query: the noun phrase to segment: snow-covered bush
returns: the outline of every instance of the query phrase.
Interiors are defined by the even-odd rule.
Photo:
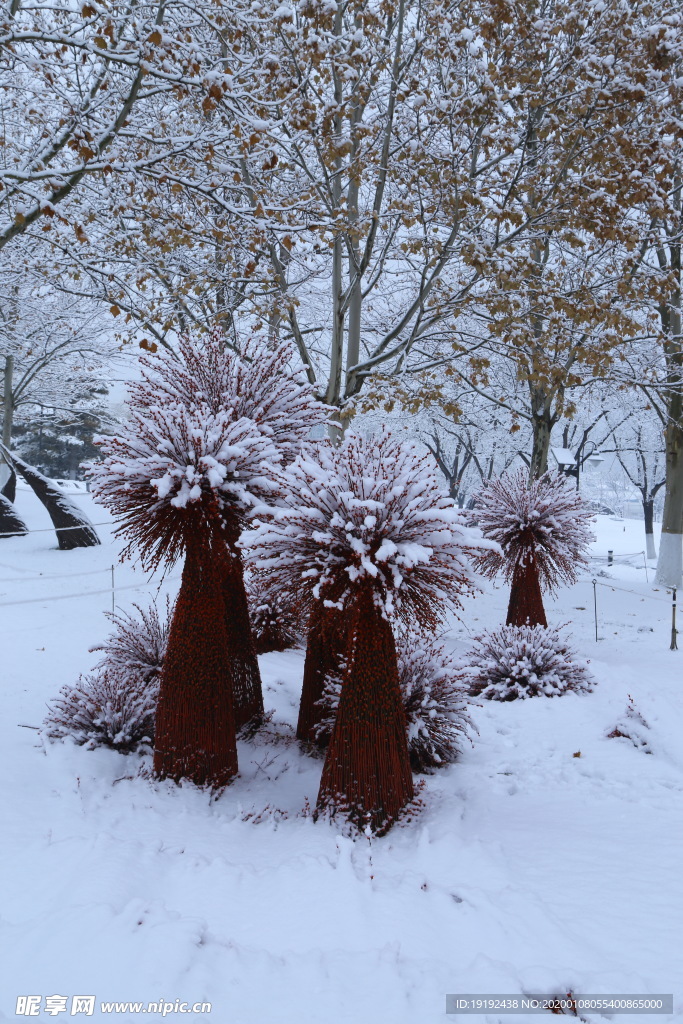
[[[454,762],[462,751],[464,741],[475,728],[467,710],[468,696],[459,663],[440,643],[414,635],[408,635],[397,644],[398,673],[405,717],[411,767],[414,772],[428,772]],[[343,662],[340,671],[328,677],[320,701],[322,716],[316,726],[316,737],[320,743],[329,741],[337,711],[345,666]]]
[[[103,644],[92,647],[91,651],[101,651],[104,655],[91,674],[81,676],[75,685],[63,687],[59,698],[52,703],[45,721],[46,731],[51,738],[71,737],[92,747],[99,745],[111,746],[125,752],[154,740],[155,712],[159,686],[159,679],[166,651],[172,612],[172,602],[167,597],[165,614],[162,618],[155,603],[146,609],[134,604],[135,612],[105,613],[115,628]]]
[[[105,613],[114,626],[114,630],[104,643],[91,648],[91,652],[100,651],[105,654],[96,667],[102,670],[110,670],[123,677],[130,675],[148,680],[159,676],[166,651],[173,610],[172,601],[167,596],[165,615],[160,617],[157,605],[152,603],[146,610],[134,603],[135,612]]]
[[[624,713],[617,721],[613,728],[606,733],[606,738],[622,738],[627,740],[644,753],[653,754],[649,741],[650,725],[636,706],[632,697],[628,694],[628,704]]]
[[[185,550],[188,535],[206,538],[207,543],[222,531],[224,514],[229,510],[241,521],[246,509],[253,504],[270,459],[277,461],[277,454],[271,442],[247,419],[234,420],[228,410],[215,413],[199,406],[189,410],[177,404],[133,409],[130,420],[122,427],[120,435],[99,442],[106,458],[90,467],[95,498],[110,509],[120,523],[117,532],[131,539],[126,554],[136,547],[146,568],[155,568],[163,561],[171,565]]]
[[[471,695],[499,701],[508,701],[536,696],[558,696],[568,691],[591,691],[594,681],[587,668],[587,663],[579,660],[566,639],[557,628],[526,626],[504,626],[476,637],[474,646],[465,659],[464,676],[469,682],[469,691]]]
[[[468,530],[452,500],[444,492],[435,464],[423,451],[383,430],[369,438],[349,434],[336,449],[328,444],[311,445],[277,476],[282,494],[277,507],[267,512],[246,539],[254,566],[283,591],[311,602],[311,623],[317,622],[321,605],[342,620],[345,667],[338,708],[324,766],[317,804],[318,812],[339,810],[361,828],[382,834],[414,796],[392,621],[433,632],[463,593],[476,589],[469,558],[481,544],[476,534]],[[329,672],[308,671],[317,649],[310,629],[297,735],[304,740],[315,739],[315,711]]]
[[[259,432],[272,442],[275,461],[287,464],[298,454],[303,441],[309,438],[313,427],[326,421],[333,411],[318,400],[304,370],[291,367],[294,360],[292,346],[286,342],[272,344],[259,338],[248,339],[239,351],[230,345],[219,329],[197,338],[186,336],[179,340],[179,361],[161,357],[142,360],[142,387],[131,394],[131,407],[145,409],[148,405],[144,383],[153,387],[156,400],[167,406],[180,405],[186,409],[204,408],[213,415],[227,411],[233,421],[245,419],[253,423]]]
[[[442,645],[414,637],[409,637],[398,645],[399,674],[406,717],[411,765],[415,772],[428,772],[455,761],[463,748],[463,743],[475,728],[467,710],[468,696],[459,663]]]
[[[484,536],[496,542],[500,548],[483,551],[476,562],[483,575],[494,578],[500,570],[511,586],[507,625],[546,625],[541,590],[554,591],[560,583],[571,584],[576,582],[578,569],[587,563],[587,545],[594,539],[590,526],[594,513],[562,474],[545,473],[541,478],[529,481],[526,470],[521,469],[486,483],[476,495],[470,521],[479,526]]]
[[[286,650],[301,645],[305,628],[305,614],[302,621],[302,611],[292,600],[291,595],[281,592],[257,575],[250,575],[246,581],[247,597],[249,605],[249,615],[257,654]]]
[[[80,677],[75,685],[62,687],[58,698],[50,705],[44,724],[47,737],[56,739],[70,737],[80,744],[86,744],[90,749],[101,745],[112,747],[122,752],[128,752],[153,741],[155,708],[158,691],[158,676],[147,679],[130,672],[119,674],[112,670],[100,670]]]
[[[171,564],[183,551],[188,528],[194,533],[211,528],[219,518],[225,521],[228,543],[235,543],[247,511],[257,502],[273,497],[273,467],[290,461],[314,426],[325,421],[330,411],[316,400],[303,372],[287,369],[293,353],[287,343],[274,347],[254,338],[241,353],[230,349],[219,331],[207,336],[181,338],[178,359],[159,354],[142,359],[142,378],[129,386],[130,417],[116,437],[98,438],[104,461],[89,465],[95,498],[109,507],[120,522],[118,530],[139,550],[145,564],[154,567],[162,560]]]

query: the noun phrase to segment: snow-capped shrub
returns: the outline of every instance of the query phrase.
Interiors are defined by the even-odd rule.
[[[90,466],[95,498],[110,509],[120,523],[117,532],[131,538],[127,554],[133,546],[139,549],[145,567],[156,568],[162,560],[172,564],[185,549],[188,534],[209,539],[222,529],[227,504],[239,519],[253,502],[255,491],[262,492],[259,484],[268,467],[268,460],[277,460],[277,454],[271,442],[247,419],[234,420],[228,411],[211,412],[201,408],[189,410],[179,405],[134,410],[118,436],[99,442],[106,456],[103,462]]]
[[[161,618],[155,603],[146,609],[134,604],[135,612],[105,613],[115,628],[104,643],[90,649],[105,654],[92,673],[81,677],[75,685],[62,687],[59,698],[52,703],[45,724],[47,733],[52,739],[70,735],[79,743],[110,746],[125,752],[135,749],[139,744],[152,742],[154,737],[155,714],[160,675],[166,651],[172,613],[172,602],[167,597],[165,616]]]
[[[493,700],[506,701],[536,696],[555,697],[569,691],[591,691],[594,681],[585,663],[578,659],[566,639],[558,629],[539,626],[504,626],[496,630],[483,634],[475,640],[474,646],[465,659],[464,675],[469,681],[469,691],[471,695]]]
[[[292,600],[290,595],[280,592],[257,575],[252,575],[246,579],[247,598],[249,603],[249,615],[257,654],[287,650],[301,644],[305,627],[305,614],[303,625],[301,609]]]
[[[246,419],[252,422],[260,433],[271,440],[277,453],[276,460],[286,464],[298,454],[303,441],[310,437],[312,428],[327,421],[332,411],[318,400],[304,370],[292,368],[293,350],[288,342],[273,343],[257,338],[249,339],[239,351],[230,346],[220,330],[197,338],[185,336],[178,343],[180,360],[170,360],[162,356],[142,359],[142,381],[153,386],[155,395],[162,404],[205,408],[213,415],[228,409],[233,420]],[[131,394],[131,406],[145,408],[148,404],[144,386]]]
[[[649,724],[636,706],[633,699],[629,694],[628,698],[629,702],[623,715],[618,720],[613,728],[605,734],[607,738],[622,738],[627,740],[644,753],[652,754],[648,736],[650,729]]]
[[[113,670],[118,676],[132,675],[149,681],[160,674],[166,650],[170,628],[173,608],[171,600],[167,596],[165,614],[162,618],[155,603],[145,609],[134,603],[135,612],[105,613],[114,626],[114,630],[104,643],[91,648],[92,652],[101,651],[105,654],[96,667],[103,670]]]
[[[252,341],[242,353],[230,350],[219,331],[208,336],[180,339],[178,359],[159,354],[143,359],[142,378],[129,386],[130,417],[116,436],[97,439],[105,460],[89,465],[95,499],[108,506],[120,523],[118,531],[139,548],[143,563],[153,568],[163,560],[171,564],[184,549],[187,533],[209,533],[221,520],[228,530],[227,542],[234,543],[242,527],[244,514],[257,502],[273,497],[273,467],[290,461],[313,426],[327,419],[328,409],[314,399],[314,390],[301,372],[287,369],[292,347],[286,344],[271,348],[266,342]]]
[[[467,711],[468,697],[459,666],[454,657],[440,644],[410,637],[399,645],[398,654],[399,674],[406,717],[411,765],[415,772],[428,772],[455,761],[474,727]]]
[[[521,469],[488,482],[477,492],[470,520],[481,529],[484,536],[496,541],[503,554],[494,549],[484,551],[478,560],[481,571],[492,578],[501,570],[508,581],[512,580],[516,567],[525,563],[531,554],[534,559],[542,587],[552,591],[561,583],[572,584],[577,580],[577,570],[587,563],[587,546],[594,538],[590,525],[594,518],[593,511],[563,474],[549,472],[530,482],[526,470]]]
[[[440,643],[409,635],[397,644],[398,671],[405,718],[411,767],[414,772],[428,772],[454,762],[462,751],[464,741],[475,728],[467,710],[468,696],[459,663]],[[327,678],[320,703],[322,716],[316,727],[316,737],[320,743],[329,741],[338,707],[345,665],[342,661],[339,672]]]
[[[85,744],[91,749],[101,744],[127,753],[153,741],[155,708],[158,691],[158,677],[154,676],[148,679],[130,672],[119,674],[112,670],[100,670],[78,678],[76,685],[63,687],[58,698],[51,704],[44,723],[47,736],[57,739],[69,736],[80,744]]]
[[[493,579],[500,570],[512,585],[507,617],[507,625],[547,625],[541,590],[554,591],[560,583],[571,584],[576,582],[578,569],[587,563],[587,545],[594,539],[590,526],[594,513],[562,474],[545,473],[541,478],[529,481],[526,471],[521,469],[485,484],[475,496],[475,505],[469,517],[481,530],[484,536],[496,542],[499,548],[482,551],[477,560],[478,567],[484,575]]]
[[[445,494],[430,455],[382,430],[371,439],[349,434],[338,448],[326,443],[309,445],[277,479],[282,496],[261,520],[243,541],[255,566],[283,591],[343,608],[354,594],[367,585],[383,615],[434,630],[449,607],[458,606],[460,594],[477,590],[469,560],[483,548],[498,548],[483,541],[467,527],[452,500]]]
[[[248,511],[257,503],[272,498],[277,489],[275,469],[290,460],[304,437],[328,415],[303,374],[290,368],[291,349],[286,344],[273,347],[267,339],[252,342],[246,351],[236,352],[218,330],[209,335],[181,339],[177,359],[160,353],[144,362],[142,377],[129,388],[130,418],[115,437],[97,439],[105,459],[89,467],[95,498],[108,507],[118,522],[117,530],[138,553],[145,568],[171,564],[185,555],[182,581],[173,616],[157,708],[154,770],[158,777],[187,778],[199,785],[224,786],[237,774],[236,730],[257,727],[263,716],[263,698],[244,584],[242,560],[237,544]]]

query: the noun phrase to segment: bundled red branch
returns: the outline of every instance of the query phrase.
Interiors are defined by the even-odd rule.
[[[477,566],[484,575],[493,578],[501,571],[511,586],[511,591],[506,623],[510,625],[547,625],[542,596],[542,590],[554,591],[561,583],[570,584],[576,582],[579,568],[587,563],[587,546],[594,539],[590,526],[594,514],[563,475],[549,473],[530,482],[525,470],[521,469],[487,483],[477,494],[470,521],[478,526],[485,537],[497,542],[501,549],[484,551],[477,559]]]
[[[399,681],[405,715],[410,761],[413,772],[428,773],[455,761],[462,750],[464,740],[470,740],[470,734],[476,730],[468,712],[467,679],[458,660],[437,641],[410,632],[400,637],[396,643]],[[317,737],[321,747],[329,742],[338,709],[344,671],[343,657],[340,657],[340,670],[327,678],[320,704],[323,715],[317,727]]]
[[[464,525],[452,501],[444,494],[430,458],[410,444],[402,444],[385,431],[370,439],[350,435],[337,449],[326,443],[308,447],[278,479],[283,497],[246,541],[258,570],[269,576],[277,588],[312,603],[302,708],[317,708],[326,680],[336,667],[343,666],[339,705],[325,760],[318,799],[318,811],[343,812],[360,828],[379,834],[387,830],[414,794],[392,621],[433,632],[462,593],[475,589],[468,561],[483,545]],[[307,723],[315,736],[315,714]],[[321,668],[320,658],[337,661]]]
[[[118,533],[128,539],[127,555],[136,550],[145,566],[170,565],[184,554],[185,562],[161,679],[156,718],[155,771],[161,777],[188,778],[199,784],[224,785],[237,773],[236,729],[256,726],[263,714],[263,698],[244,585],[242,559],[237,543],[250,508],[277,495],[277,468],[290,461],[313,426],[328,416],[301,373],[288,370],[291,354],[286,344],[272,349],[253,341],[242,353],[230,349],[219,331],[208,337],[182,339],[177,360],[159,355],[145,360],[142,379],[130,387],[131,416],[118,437],[100,439],[104,461],[90,467],[95,495],[118,519]]]

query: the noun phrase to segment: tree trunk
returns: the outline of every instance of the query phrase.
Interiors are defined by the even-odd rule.
[[[324,607],[323,600],[317,600],[311,611],[308,626],[308,637],[302,689],[296,735],[300,741],[324,747],[329,740],[329,736],[321,735],[318,729],[324,714],[319,702],[322,698],[326,680],[339,672],[344,657],[346,644],[344,612]]]
[[[683,427],[676,419],[671,418],[665,432],[666,450],[666,486],[659,555],[656,578],[658,584],[669,587],[681,587],[683,560]]]
[[[345,313],[343,305],[343,239],[340,229],[335,226],[332,247],[332,272],[331,276],[332,298],[332,329],[329,378],[325,399],[327,404],[341,411],[343,355],[345,326]],[[343,160],[341,152],[344,125],[343,104],[343,81],[337,72],[333,73],[334,96],[337,110],[334,116],[333,127],[334,144],[337,151],[333,159],[331,178],[332,201],[335,212],[340,209],[342,196],[342,182]],[[338,418],[339,424],[328,422],[328,431],[330,439],[335,445],[343,439],[344,431],[343,421]],[[343,29],[343,5],[337,5],[334,21],[333,36],[340,40]]]
[[[160,688],[156,716],[154,770],[159,778],[188,779],[198,785],[224,786],[237,774],[238,766],[231,686],[232,680],[223,591],[223,577],[215,550],[201,538],[193,537],[188,545],[180,590],[176,603],[160,680]],[[214,544],[224,543],[219,537]]]
[[[263,722],[264,708],[261,678],[249,614],[244,578],[242,558],[238,549],[228,546],[225,552],[222,574],[222,587],[225,610],[226,651],[232,667],[232,684],[235,726],[238,731],[254,732]]]
[[[11,442],[14,410],[13,371],[14,357],[7,355],[5,361],[3,379],[3,410],[2,443],[7,450],[11,449]],[[13,473],[9,459],[6,455],[2,455],[5,472],[0,478],[2,486],[2,494],[12,503],[15,499],[15,493],[12,489],[16,482],[16,474],[14,474],[14,484],[12,477]],[[9,485],[10,492],[6,492]]]
[[[530,555],[524,565],[517,565],[514,571],[506,621],[506,625],[521,626],[528,625],[532,626],[539,625],[547,627],[547,623],[537,569],[534,560]]]
[[[328,810],[345,814],[361,831],[369,828],[376,836],[385,833],[414,795],[409,756],[405,715],[398,675],[396,648],[390,624],[382,617],[369,588],[363,588],[356,598],[351,613],[349,656],[344,675],[338,710],[323,769],[316,811]]]
[[[13,375],[14,357],[10,355],[5,355],[3,391],[3,418],[2,441],[6,448],[11,448],[11,442],[13,422],[14,406]]]
[[[548,469],[548,462],[552,427],[552,423],[546,414],[534,414],[532,422],[533,431],[532,440],[532,452],[530,468],[530,476],[531,480],[540,478]]]
[[[0,470],[4,469],[6,478],[1,488],[0,492],[9,502],[13,503],[16,499],[16,485],[17,477],[16,472],[13,467],[6,463],[0,464]]]
[[[21,518],[9,500],[2,494],[0,494],[0,539],[7,539],[8,537],[25,535],[29,532],[26,524]]]
[[[665,251],[661,245],[656,248],[661,269],[672,274],[675,282],[671,294],[660,305],[660,316],[664,337],[664,350],[669,388],[667,398],[667,424],[665,430],[666,472],[665,496],[656,580],[660,585],[679,588],[682,582],[683,558],[683,396],[681,386],[683,382],[683,350],[681,297],[681,241],[678,233],[676,241],[669,241],[669,266],[667,266]],[[676,201],[680,221],[683,215],[680,172],[677,168],[674,178]]]
[[[12,462],[23,478],[28,483],[47,510],[55,528],[60,550],[66,550],[100,545],[100,540],[94,528],[87,517],[74,502],[37,470],[15,455],[11,455]]]
[[[643,500],[643,506],[645,530],[646,542],[646,559],[655,559],[657,555],[654,538],[654,499],[650,497]]]

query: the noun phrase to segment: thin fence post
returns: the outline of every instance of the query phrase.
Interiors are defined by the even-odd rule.
[[[111,595],[112,613],[116,612],[115,611],[115,568],[113,564],[111,566]]]
[[[646,552],[644,551],[641,553],[643,554],[643,558],[646,580],[646,582],[649,583],[648,567],[647,565]]]
[[[676,616],[677,590],[674,586],[672,590],[672,626],[670,650],[677,650],[677,639]]]
[[[598,643],[598,627],[597,604],[597,584],[595,579],[592,580],[594,595],[594,608],[595,630],[595,639]]]

